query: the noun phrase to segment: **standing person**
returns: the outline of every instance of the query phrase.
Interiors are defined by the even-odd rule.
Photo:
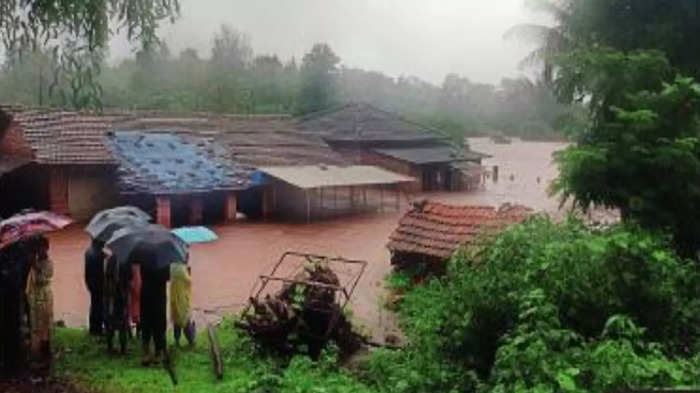
[[[144,366],[160,362],[166,348],[167,310],[167,282],[169,278],[169,269],[151,270],[141,263],[141,276],[142,280],[141,295],[141,331],[144,354],[142,362]],[[150,350],[150,344],[152,340],[155,348],[155,357]]]
[[[26,359],[25,352],[25,345],[26,341],[23,336],[23,327],[26,314],[25,296],[26,275],[28,271],[27,261],[24,254],[25,250],[22,243],[18,242],[5,248],[0,251],[0,332],[0,365],[2,373],[14,374],[23,368]]]
[[[113,352],[113,340],[116,331],[118,333],[121,353],[125,354],[126,350],[128,331],[128,299],[131,269],[127,266],[121,267],[114,256],[109,256],[106,261],[104,275],[104,323],[106,331],[106,338],[108,350]]]
[[[104,326],[104,313],[103,309],[104,301],[104,264],[106,256],[103,250],[104,243],[96,239],[93,239],[90,246],[85,253],[85,268],[84,272],[86,285],[90,295],[89,331],[91,335],[102,335]]]
[[[131,277],[129,299],[129,322],[133,325],[129,328],[135,327],[137,337],[140,336],[141,328],[141,322],[140,313],[141,307],[140,303],[142,282],[140,270],[140,264],[135,264],[131,263]]]
[[[191,272],[191,268],[183,263],[174,263],[170,265],[170,302],[171,320],[173,324],[174,336],[177,345],[179,346],[182,329],[190,346],[194,346],[195,334],[195,325],[192,316]]]
[[[30,344],[29,351],[31,359],[41,366],[50,366],[53,314],[53,296],[51,288],[51,281],[53,274],[53,264],[48,255],[49,243],[45,236],[40,236],[32,240],[32,245],[30,261],[31,265],[26,291],[29,310]]]

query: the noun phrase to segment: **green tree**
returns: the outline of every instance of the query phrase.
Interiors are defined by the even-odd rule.
[[[11,56],[40,48],[46,48],[52,54],[57,65],[54,70],[55,82],[62,78],[66,78],[70,81],[68,89],[60,90],[65,105],[72,105],[78,107],[101,107],[101,90],[97,81],[109,39],[113,33],[125,31],[129,41],[139,43],[145,49],[158,42],[157,29],[161,21],[167,19],[174,20],[179,11],[179,0],[81,0],[50,2],[38,0],[3,0],[0,4],[0,41],[7,54]]]
[[[556,48],[552,56],[554,89],[559,98],[567,102],[578,102],[588,108],[588,124],[581,128],[575,144],[556,156],[561,174],[551,189],[584,208],[597,205],[620,209],[624,220],[637,222],[649,228],[666,230],[673,234],[678,250],[685,255],[693,255],[700,247],[700,214],[696,208],[700,202],[700,182],[695,174],[700,163],[700,151],[698,147],[698,105],[697,86],[693,79],[675,75],[697,76],[700,63],[698,53],[687,46],[700,28],[697,5],[695,1],[627,0],[606,1],[602,0],[551,0],[538,3],[557,6],[548,8],[556,20],[553,29],[562,33],[564,45]],[[543,48],[553,47],[543,38]]]
[[[637,52],[626,54],[614,51],[588,51],[572,54],[572,63],[562,63],[561,84],[569,87],[569,77],[575,78],[578,91],[588,100],[592,119],[588,129],[579,136],[578,143],[558,154],[556,158],[560,168],[560,174],[552,189],[561,192],[564,198],[572,197],[579,206],[601,205],[620,209],[623,219],[638,222],[649,228],[666,230],[673,234],[679,251],[686,255],[694,255],[700,244],[700,179],[697,174],[700,169],[700,86],[691,78],[677,77],[666,83],[663,78],[670,74],[670,66],[663,55],[657,52]],[[578,73],[583,63],[586,73]]]
[[[219,32],[213,37],[213,45],[211,55],[211,60],[214,65],[224,68],[231,69],[243,69],[249,65],[252,59],[253,51],[250,41],[250,37],[246,34],[239,31],[227,25],[222,25]]]
[[[299,103],[299,112],[306,113],[317,111],[328,108],[335,102],[337,94],[337,84],[338,64],[341,60],[332,50],[328,44],[315,44],[311,50],[303,58],[301,69],[301,87]]]

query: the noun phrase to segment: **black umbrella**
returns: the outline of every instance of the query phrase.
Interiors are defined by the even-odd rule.
[[[128,215],[115,215],[111,216],[106,216],[93,225],[88,225],[85,230],[90,234],[92,238],[100,241],[105,242],[112,238],[113,234],[119,230],[125,228],[141,228],[146,227],[151,224],[139,217]]]
[[[100,233],[106,225],[116,219],[125,217],[136,220],[139,220],[145,223],[149,222],[151,220],[151,216],[136,207],[130,206],[123,206],[105,210],[104,210],[94,215],[93,217],[85,229],[93,238],[97,238],[96,234]],[[107,236],[104,240],[108,240],[111,233]]]
[[[172,262],[187,262],[188,256],[188,248],[187,244],[163,226],[156,224],[150,224],[146,226],[122,228],[114,233],[105,246],[110,249],[119,263],[124,264],[132,262],[137,262],[152,270],[159,270],[169,266]]]

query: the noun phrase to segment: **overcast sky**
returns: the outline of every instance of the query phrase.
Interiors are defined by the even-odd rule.
[[[342,59],[342,63],[347,66],[381,71],[391,76],[414,75],[434,83],[440,83],[446,74],[454,72],[468,77],[471,81],[497,83],[503,76],[518,76],[517,63],[531,48],[522,42],[505,41],[502,36],[508,28],[518,23],[530,21],[538,18],[524,7],[524,0],[181,0],[181,18],[173,25],[162,28],[162,35],[175,55],[188,46],[197,48],[201,56],[209,56],[212,36],[221,24],[227,24],[249,34],[256,54],[278,54],[283,60],[295,56],[299,59],[316,42],[327,42]],[[130,55],[130,49],[123,39],[118,38],[113,41],[111,53],[113,60]]]

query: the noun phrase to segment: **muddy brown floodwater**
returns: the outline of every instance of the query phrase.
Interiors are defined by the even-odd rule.
[[[378,341],[396,330],[394,315],[382,308],[383,288],[383,277],[390,271],[389,254],[384,245],[400,216],[398,212],[358,216],[308,224],[296,224],[269,222],[252,223],[242,222],[213,228],[220,238],[216,242],[192,246],[191,254],[194,306],[211,317],[240,309],[246,302],[259,275],[268,273],[284,251],[291,250],[369,261],[369,265],[354,294],[351,306],[355,320],[366,327]],[[498,145],[485,138],[470,139],[472,149],[494,155],[483,164],[499,166],[499,182],[487,180],[484,189],[468,193],[450,193],[430,194],[425,196],[447,202],[498,205],[505,202],[520,203],[541,211],[558,214],[558,201],[547,196],[547,185],[557,174],[556,167],[550,163],[552,153],[566,146],[561,143],[526,142],[515,141],[508,145]],[[80,225],[50,235],[52,257],[55,263],[55,275],[53,283],[56,319],[63,319],[69,326],[84,326],[87,320],[88,296],[83,279],[83,254],[89,240]],[[407,208],[407,199],[403,199],[402,210]],[[417,198],[422,196],[414,195],[409,198]]]

